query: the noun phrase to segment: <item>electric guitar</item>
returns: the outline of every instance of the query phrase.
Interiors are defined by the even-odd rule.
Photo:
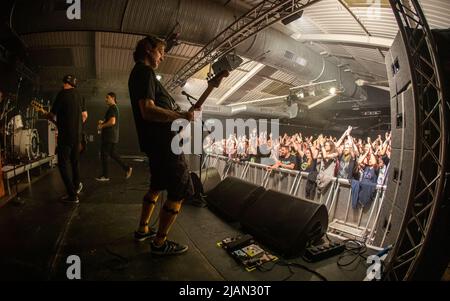
[[[30,106],[36,110],[37,112],[47,116],[49,113],[49,111],[45,110],[43,104],[39,102],[36,100],[32,100],[30,104]],[[53,119],[48,118],[49,121],[56,125],[56,121]]]
[[[219,87],[223,78],[228,77],[230,73],[228,70],[223,70],[210,79],[208,81],[208,85],[204,92],[202,94],[198,99],[196,103],[192,105],[192,106],[189,110],[189,112],[193,112],[200,109],[203,104],[214,89]],[[190,136],[190,123],[186,128],[182,128],[176,132],[178,132],[178,134],[179,138],[183,141],[189,140]]]
[[[38,112],[44,115],[48,115],[49,112],[46,110],[44,108],[43,104],[42,104],[35,100],[32,100],[30,105]],[[87,135],[84,133],[82,133],[82,137],[79,149],[80,153],[82,153],[86,150],[87,144]],[[46,118],[51,122],[56,126],[57,125],[55,120],[54,119]]]
[[[206,100],[207,98],[214,89],[219,87],[223,78],[228,77],[230,73],[231,70],[223,70],[217,74],[212,78],[208,80],[208,86],[199,98],[198,100],[193,106],[190,110],[199,109],[203,104]]]

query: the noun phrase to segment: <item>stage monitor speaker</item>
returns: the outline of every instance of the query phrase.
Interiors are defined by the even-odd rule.
[[[271,190],[267,190],[254,202],[250,204],[242,216],[241,224],[245,230],[263,244],[268,246],[274,251],[288,258],[300,256],[304,252],[305,248],[308,244],[318,240],[325,234],[328,226],[328,213],[325,205],[319,204],[294,197],[290,195]]]
[[[233,222],[240,220],[241,215],[246,209],[249,206],[266,190],[262,187],[234,177],[227,177],[208,193],[206,198],[209,208],[228,221]]]
[[[193,180],[199,184],[200,186],[200,190],[202,194],[207,194],[218,185],[221,181],[221,177],[218,170],[217,169],[213,167],[208,167],[210,168],[202,169],[201,174],[201,179],[200,177],[200,173],[201,172],[197,171],[191,173]],[[193,173],[195,177],[192,175]],[[193,179],[196,178],[195,180]]]

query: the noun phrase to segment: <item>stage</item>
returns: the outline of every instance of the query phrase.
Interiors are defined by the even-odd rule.
[[[288,267],[268,263],[264,266],[273,270],[265,272],[256,270],[249,273],[215,243],[227,237],[243,234],[235,225],[227,224],[207,209],[185,204],[168,237],[188,245],[190,250],[184,255],[170,257],[153,257],[149,252],[149,242],[137,243],[133,240],[133,233],[138,223],[142,197],[147,187],[146,163],[127,160],[133,165],[134,173],[126,183],[119,169],[114,164],[111,175],[116,172],[122,176],[111,177],[111,181],[106,183],[96,182],[94,178],[100,167],[100,163],[84,158],[81,167],[83,188],[79,205],[68,205],[59,202],[59,198],[65,193],[57,168],[50,169],[47,174],[32,184],[19,195],[25,204],[20,207],[10,202],[0,210],[0,279],[5,280],[67,280],[66,273],[68,266],[66,260],[69,255],[78,255],[81,260],[81,276],[83,280],[162,280],[185,281],[197,280],[214,281],[277,281],[285,279],[290,275]],[[362,257],[359,264],[342,269],[337,266],[337,256],[314,264],[305,263],[302,259],[290,260],[303,264],[320,273],[329,280],[362,280],[366,275],[366,265]],[[291,267],[294,273],[288,280],[320,280],[318,277],[302,269]]]

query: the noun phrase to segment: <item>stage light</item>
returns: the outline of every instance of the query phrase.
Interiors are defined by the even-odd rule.
[[[365,85],[366,81],[361,79],[359,79],[355,81],[355,83],[357,86],[361,86]]]
[[[162,78],[162,76],[158,74],[157,76],[156,74],[156,78],[159,82]]]
[[[281,24],[287,25],[294,21],[295,21],[301,18],[303,14],[303,10],[301,11],[300,11],[286,18],[281,21],[283,23]]]
[[[330,93],[330,95],[335,95],[336,93],[336,88],[335,87],[331,87],[329,91]]]

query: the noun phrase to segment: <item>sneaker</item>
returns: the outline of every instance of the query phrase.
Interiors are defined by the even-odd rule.
[[[78,196],[73,197],[67,196],[65,196],[61,198],[61,201],[65,203],[76,204],[80,203],[79,202],[79,200]]]
[[[129,167],[126,173],[126,178],[124,179],[129,179],[130,178],[132,174],[132,169],[133,171],[132,167]]]
[[[81,192],[83,188],[83,185],[80,181],[79,186],[77,190],[77,194],[81,194],[79,193]]]
[[[109,178],[102,176],[101,177],[97,177],[96,180],[102,182],[106,182],[110,180]]]
[[[183,245],[172,241],[167,240],[160,246],[155,246],[153,242],[149,245],[151,245],[151,253],[155,255],[167,256],[170,255],[176,255],[184,253],[188,250],[188,246],[187,245]]]
[[[154,239],[156,235],[156,232],[153,230],[148,231],[150,232],[144,233],[139,231],[135,231],[134,234],[134,236],[135,240],[140,242],[144,241],[148,239]]]

